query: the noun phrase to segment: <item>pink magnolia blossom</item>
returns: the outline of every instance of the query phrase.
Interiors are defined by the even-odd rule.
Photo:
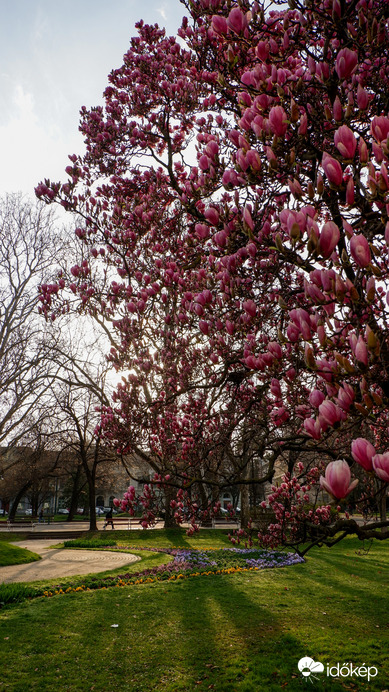
[[[300,331],[304,339],[308,341],[312,338],[312,334],[310,318],[308,312],[302,308],[298,308],[290,311],[290,317],[294,324]]]
[[[325,398],[324,393],[317,389],[315,389],[310,393],[309,397],[309,401],[312,406],[316,408],[317,408],[321,405]]]
[[[251,149],[247,151],[246,155],[246,159],[248,164],[252,169],[255,172],[259,172],[261,168],[262,164],[260,156],[258,152],[252,149]]]
[[[366,110],[369,104],[370,100],[370,98],[368,93],[359,83],[357,91],[357,100],[358,108],[361,110]]]
[[[282,358],[282,349],[279,343],[275,342],[271,341],[273,342],[269,342],[268,347],[269,352],[276,358],[279,360]]]
[[[355,393],[352,387],[348,384],[344,382],[344,386],[339,388],[337,395],[337,399],[336,400],[338,405],[345,411],[349,411],[352,403],[355,397]]]
[[[354,460],[360,465],[367,471],[371,471],[373,467],[372,462],[373,457],[376,455],[376,451],[373,445],[369,441],[364,438],[356,438],[351,445],[351,452]]]
[[[342,80],[347,79],[355,70],[357,66],[358,62],[358,54],[346,47],[340,50],[337,56],[335,68],[339,78]]]
[[[212,18],[212,27],[215,32],[219,34],[223,35],[227,34],[228,30],[228,27],[227,20],[223,17],[219,15],[214,15]]]
[[[358,235],[353,235],[350,241],[350,251],[352,256],[354,260],[360,267],[365,268],[370,264],[371,260],[371,254],[368,242],[366,238],[360,234]]]
[[[215,208],[211,207],[209,207],[204,213],[205,218],[213,225],[216,227],[219,221],[219,213]]]
[[[244,222],[245,222],[250,230],[253,231],[254,227],[254,223],[252,218],[251,213],[249,206],[246,205],[243,212],[243,218]]]
[[[202,333],[206,335],[208,335],[209,331],[209,326],[208,322],[204,321],[205,320],[200,320],[199,323],[199,327]]]
[[[204,154],[200,156],[198,161],[200,169],[203,171],[205,171],[209,169],[210,165],[210,160],[206,154]]]
[[[351,130],[347,125],[341,125],[335,133],[334,137],[334,141],[335,145],[340,153],[344,159],[348,160],[352,160],[354,157],[357,145],[357,142],[353,132]]]
[[[278,398],[282,397],[281,396],[281,389],[279,380],[275,378],[274,377],[271,381],[270,390],[273,396],[275,396]]]
[[[375,116],[372,121],[371,126],[371,130],[372,134],[376,141],[381,142],[386,141],[389,135],[389,118],[385,116]]]
[[[365,342],[361,336],[359,336],[356,343],[354,350],[354,354],[356,359],[365,366],[367,367],[368,363],[368,352],[367,347]]]
[[[340,232],[338,226],[332,221],[328,221],[330,222],[325,223],[321,231],[319,239],[319,247],[320,251],[324,258],[330,257],[338,242],[340,237]]]
[[[372,465],[375,472],[378,477],[384,482],[389,483],[389,452],[385,452],[384,454],[379,454],[375,455],[372,459]]]
[[[232,336],[235,330],[235,326],[233,322],[232,321],[227,319],[225,322],[226,330],[229,335]]]
[[[350,483],[351,479],[351,474],[349,466],[345,460],[338,460],[329,463],[325,472],[325,477],[320,476],[320,486],[335,498],[339,500],[344,498],[355,488],[358,483],[357,479]]]
[[[319,414],[329,426],[333,426],[340,421],[342,416],[340,408],[331,401],[326,398],[319,406]]]
[[[310,418],[306,418],[304,421],[304,426],[305,430],[313,439],[318,440],[320,439],[321,435],[321,427],[319,421],[316,419]]]
[[[197,235],[200,239],[205,239],[209,237],[210,231],[209,227],[205,224],[201,224],[199,223],[195,225],[195,231]]]
[[[358,150],[360,162],[365,165],[369,160],[369,154],[367,146],[365,140],[361,136],[358,141]]]
[[[299,136],[300,135],[304,135],[307,133],[308,119],[307,114],[305,113],[303,113],[302,117],[301,115],[300,123],[298,131]]]
[[[350,206],[354,205],[355,199],[355,191],[354,180],[352,176],[350,176],[347,182],[346,189],[346,203]]]
[[[254,301],[250,299],[249,299],[243,302],[243,308],[247,314],[251,317],[255,317],[257,309]]]
[[[218,232],[214,235],[214,239],[219,247],[223,247],[222,248],[226,246],[228,237],[226,231],[223,230]]]
[[[333,115],[336,122],[338,122],[342,121],[343,117],[343,110],[341,102],[338,96],[336,96],[333,106]]]
[[[286,133],[287,127],[287,115],[282,106],[275,106],[270,110],[269,117],[269,122],[272,133],[278,136],[282,136]]]
[[[241,34],[247,26],[247,19],[245,14],[238,7],[234,7],[230,12],[228,16],[227,23],[230,29],[237,34]]]
[[[322,158],[322,166],[330,184],[339,187],[342,183],[343,177],[343,173],[342,168],[339,162],[326,152],[324,152]]]

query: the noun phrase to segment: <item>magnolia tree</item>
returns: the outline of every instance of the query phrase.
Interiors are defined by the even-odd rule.
[[[49,203],[56,202],[83,220],[75,232],[83,245],[84,259],[55,283],[42,287],[42,307],[48,315],[65,309],[66,291],[71,291],[91,314],[110,323],[113,364],[128,373],[103,417],[103,433],[123,452],[139,446],[155,463],[156,477],[143,496],[146,523],[153,519],[154,486],[177,493],[169,502],[179,521],[189,503],[193,529],[202,506],[192,500],[187,484],[205,485],[209,472],[218,489],[224,487],[229,449],[238,459],[248,430],[253,453],[279,455],[292,452],[283,482],[273,486],[264,508],[271,508],[274,519],[261,539],[265,544],[313,542],[330,544],[349,533],[385,538],[385,506],[389,469],[388,395],[388,306],[387,295],[389,227],[388,5],[384,0],[326,0],[263,5],[245,0],[183,0],[187,13],[176,38],[167,38],[163,30],[140,23],[121,67],[110,74],[104,106],[80,111],[87,153],[70,157],[66,183],[42,182],[35,192]],[[363,502],[380,501],[382,518],[366,527],[339,515],[340,502],[351,494],[361,473],[365,475]],[[209,464],[210,445],[227,431],[216,464]],[[245,485],[248,465],[242,461],[239,475],[227,480]],[[217,511],[216,495],[207,491],[208,512]],[[121,504],[123,508],[133,508],[134,491],[130,489]],[[336,431],[341,429],[342,457],[338,459]],[[274,461],[264,478],[252,478],[253,483],[273,478]],[[309,464],[297,459],[296,451],[308,451]],[[325,490],[335,501],[317,504]]]

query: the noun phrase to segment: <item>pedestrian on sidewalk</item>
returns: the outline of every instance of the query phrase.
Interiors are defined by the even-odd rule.
[[[114,529],[113,518],[112,508],[110,508],[105,517],[105,522],[103,528],[104,530],[110,524],[112,529]]]

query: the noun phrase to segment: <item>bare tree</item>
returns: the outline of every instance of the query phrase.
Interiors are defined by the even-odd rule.
[[[109,404],[109,393],[111,388],[107,380],[109,369],[106,364],[102,364],[101,354],[96,347],[96,343],[90,341],[85,355],[80,356],[80,350],[76,354],[68,345],[66,362],[56,376],[51,389],[52,404],[57,412],[57,421],[52,420],[52,425],[61,431],[58,436],[57,447],[62,449],[60,458],[71,460],[72,472],[76,471],[74,494],[76,502],[77,486],[81,475],[86,479],[88,491],[88,500],[90,523],[90,530],[96,530],[96,506],[95,499],[97,483],[111,482],[111,469],[120,459],[115,451],[102,444],[100,432],[101,408]],[[61,350],[59,356],[63,355]]]
[[[23,497],[27,497],[31,506],[32,514],[36,516],[39,509],[51,494],[51,484],[58,472],[58,454],[52,447],[52,436],[49,430],[45,430],[45,423],[40,420],[35,426],[31,423],[28,433],[20,440],[18,445],[5,447],[0,449],[0,496],[4,504],[10,504],[9,516],[10,520],[14,520],[19,504]]]
[[[38,288],[45,278],[55,273],[55,265],[61,240],[56,230],[53,214],[42,204],[26,200],[20,195],[13,194],[0,199],[0,443],[15,443],[25,435],[29,417],[32,411],[36,414],[38,401],[43,397],[51,379],[58,369],[58,364],[49,357],[57,342],[56,332],[45,324],[38,312]],[[37,418],[35,414],[31,420],[36,424]]]

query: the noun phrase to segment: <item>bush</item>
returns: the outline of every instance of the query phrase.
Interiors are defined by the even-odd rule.
[[[107,546],[116,546],[116,540],[110,538],[106,538],[94,537],[90,539],[83,538],[70,540],[64,542],[64,548],[87,548],[89,549],[94,548],[99,548]]]

